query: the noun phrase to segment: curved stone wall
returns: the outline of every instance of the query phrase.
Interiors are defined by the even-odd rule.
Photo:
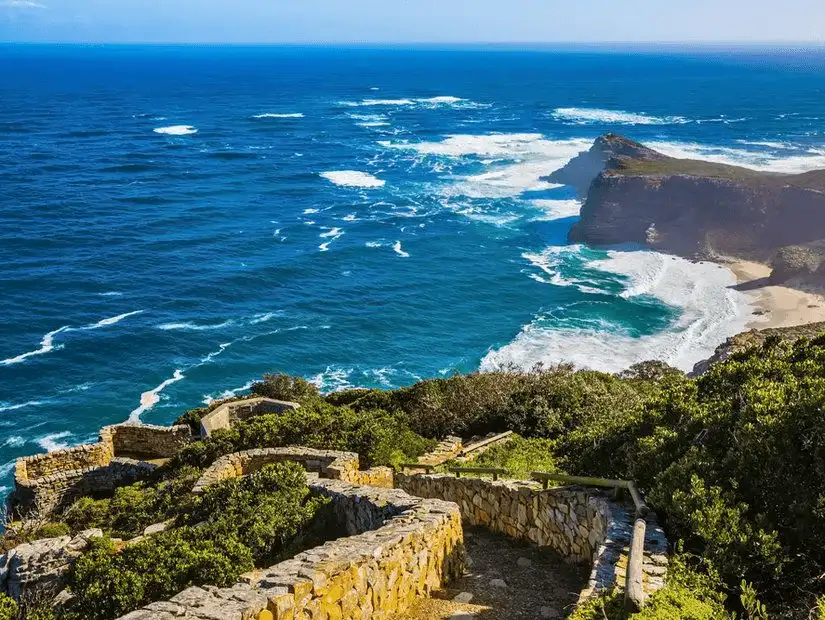
[[[599,490],[580,487],[561,487],[544,490],[538,483],[519,481],[494,481],[476,478],[457,478],[446,474],[418,475],[396,474],[396,486],[413,495],[452,501],[459,506],[463,519],[474,525],[480,525],[496,532],[551,548],[570,561],[591,564],[591,575],[587,586],[580,595],[580,600],[586,600],[601,591],[624,587],[627,555],[633,527],[632,516],[626,507]],[[647,531],[645,543],[644,580],[645,591],[649,594],[663,586],[667,565],[668,542],[652,515],[647,520]]]
[[[387,467],[378,467],[359,472],[359,457],[357,453],[328,450],[320,450],[298,446],[289,447],[254,449],[230,454],[217,459],[201,476],[193,489],[193,493],[202,493],[206,487],[224,479],[243,476],[259,470],[268,464],[289,461],[301,463],[308,472],[317,473],[322,477],[341,480],[361,485],[388,487],[393,487],[392,469]]]
[[[81,496],[110,491],[116,487],[131,483],[149,475],[158,465],[146,461],[168,458],[192,440],[188,426],[173,426],[169,427],[137,424],[121,424],[104,427],[100,432],[98,443],[81,445],[66,449],[17,459],[15,471],[15,489],[9,499],[12,506],[24,512],[35,509],[48,513],[65,506]]]
[[[220,429],[229,429],[235,421],[246,419],[255,415],[270,413],[281,413],[285,411],[296,409],[300,407],[298,403],[260,397],[228,402],[218,407],[201,418],[201,426],[200,433],[201,437],[207,437],[213,432]]]
[[[339,480],[310,481],[312,492],[330,497],[336,513],[350,536],[329,542],[259,572],[231,588],[191,587],[167,601],[154,603],[124,616],[119,620],[250,620],[266,609],[277,620],[305,618],[385,620],[407,609],[416,597],[424,597],[460,574],[465,564],[460,511],[455,504],[439,500],[414,497],[400,490],[358,486]]]

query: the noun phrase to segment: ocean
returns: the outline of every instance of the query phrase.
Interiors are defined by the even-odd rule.
[[[603,134],[615,131],[671,154],[791,173],[825,167],[825,54],[822,50],[582,48],[413,49],[409,48],[80,46],[0,45],[0,491],[9,490],[15,457],[93,440],[100,426],[130,420],[168,425],[183,410],[241,391],[266,371],[306,376],[324,389],[403,386],[419,379],[508,365],[563,362],[614,372],[653,357],[687,370],[747,323],[752,310],[727,269],[630,247],[593,248],[565,243],[580,206],[573,190],[541,180]]]

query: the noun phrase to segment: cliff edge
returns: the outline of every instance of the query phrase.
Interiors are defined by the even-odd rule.
[[[574,186],[585,199],[580,220],[570,231],[568,240],[596,245],[635,243],[689,258],[713,259],[724,255],[770,263],[779,255],[783,268],[783,278],[816,273],[822,261],[818,258],[825,253],[825,169],[794,175],[764,172],[706,161],[672,158],[621,136],[609,134],[597,139],[590,150],[579,155],[545,180]],[[805,253],[796,270],[788,268],[787,255],[800,256],[800,251]]]

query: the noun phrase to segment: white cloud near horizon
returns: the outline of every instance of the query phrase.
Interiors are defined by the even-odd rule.
[[[13,8],[24,8],[45,9],[48,7],[41,3],[31,0],[4,0],[6,1],[0,2],[0,6],[3,6]]]

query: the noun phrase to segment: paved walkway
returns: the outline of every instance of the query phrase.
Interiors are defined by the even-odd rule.
[[[435,593],[432,598],[419,600],[407,613],[398,616],[396,620],[458,620],[561,619],[567,617],[575,605],[579,592],[587,581],[587,567],[572,566],[563,562],[562,558],[549,549],[526,544],[491,532],[485,529],[465,526],[465,544],[468,556],[467,574],[446,590]]]

